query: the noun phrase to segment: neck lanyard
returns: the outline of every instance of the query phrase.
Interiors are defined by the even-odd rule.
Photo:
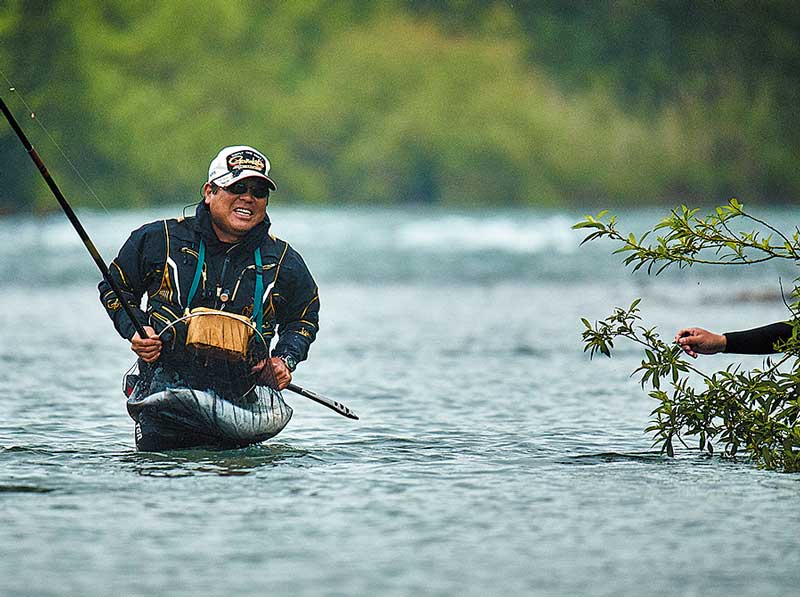
[[[254,250],[254,258],[256,269],[256,277],[254,295],[254,310],[252,319],[255,323],[257,329],[260,333],[263,322],[263,295],[264,291],[262,258],[259,246]],[[205,244],[201,238],[199,247],[197,264],[194,276],[187,299],[187,311],[190,307],[199,285],[205,260]]]

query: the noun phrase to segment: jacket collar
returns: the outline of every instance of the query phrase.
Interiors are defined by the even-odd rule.
[[[223,253],[232,250],[230,249],[252,251],[263,242],[264,238],[268,235],[271,224],[268,213],[262,222],[258,224],[252,229],[237,243],[225,243],[218,238],[212,226],[211,215],[208,207],[202,200],[198,205],[196,212],[195,228],[198,233],[205,243],[207,250],[213,254]]]

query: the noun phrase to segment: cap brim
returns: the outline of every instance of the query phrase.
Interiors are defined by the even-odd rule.
[[[267,181],[268,185],[272,191],[276,191],[277,187],[273,180],[258,171],[245,169],[234,172],[228,172],[221,176],[209,181],[221,187],[227,187],[242,179],[255,177],[263,179]]]

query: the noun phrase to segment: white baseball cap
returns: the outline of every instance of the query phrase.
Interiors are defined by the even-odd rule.
[[[221,187],[226,187],[242,179],[250,177],[258,177],[266,180],[271,190],[275,191],[278,187],[268,176],[270,168],[270,162],[262,153],[252,147],[240,145],[223,148],[212,161],[209,167],[208,182]]]

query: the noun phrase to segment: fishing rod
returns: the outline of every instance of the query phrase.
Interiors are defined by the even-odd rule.
[[[47,184],[92,257],[104,278],[118,298],[123,309],[130,319],[140,337],[147,339],[148,335],[143,326],[136,317],[130,305],[122,299],[123,295],[117,283],[110,274],[105,262],[58,186],[48,171],[45,165],[2,98],[0,96],[0,108],[9,123]],[[338,402],[291,383],[286,388],[316,402],[346,417],[353,419],[359,418],[352,410]]]
[[[130,306],[122,298],[122,293],[116,281],[112,278],[104,261],[73,210],[47,169],[40,157],[24,133],[1,97],[0,98],[0,108],[14,131],[20,140],[64,212],[86,247],[102,274],[117,296],[123,309],[135,326],[141,338],[149,337],[143,327],[134,314]]]

